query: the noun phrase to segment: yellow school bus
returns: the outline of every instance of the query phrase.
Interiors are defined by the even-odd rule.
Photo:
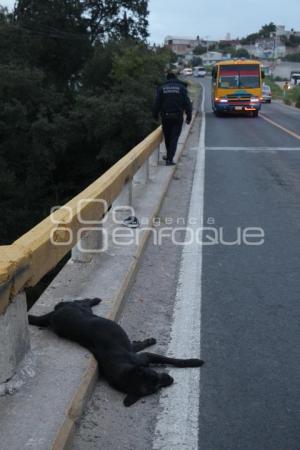
[[[264,75],[261,63],[256,60],[227,60],[215,64],[212,71],[212,108],[216,115],[220,115],[223,113],[245,113],[250,114],[254,117],[257,117],[263,100],[262,95],[262,87]]]

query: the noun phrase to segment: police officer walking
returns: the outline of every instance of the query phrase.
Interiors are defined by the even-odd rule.
[[[158,88],[153,114],[154,117],[157,121],[160,113],[161,117],[163,130],[167,152],[166,161],[167,166],[176,165],[173,161],[176,152],[179,136],[180,136],[183,124],[183,114],[186,113],[186,123],[190,124],[192,116],[192,106],[184,83],[179,80],[174,73],[170,72],[167,76],[167,81]]]

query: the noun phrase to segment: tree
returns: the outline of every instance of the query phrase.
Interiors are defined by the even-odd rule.
[[[42,69],[46,74],[49,80],[64,88],[71,85],[76,86],[82,68],[89,59],[95,41],[105,42],[108,38],[121,39],[119,38],[144,39],[148,36],[147,28],[148,0],[18,0],[15,7],[14,15],[15,23],[22,34],[29,42],[30,52],[25,51],[29,58],[29,64]]]
[[[28,42],[28,35],[14,25],[12,16],[7,14],[2,8],[2,15],[0,12],[0,62],[3,64],[8,64],[12,61],[18,61],[22,63],[30,57]]]
[[[144,18],[146,1],[136,1],[118,2],[122,5],[115,14],[102,19],[104,24],[114,26],[111,30],[112,39],[108,39],[110,29],[100,31],[93,40],[90,27],[90,19],[83,0],[18,0],[14,15],[9,15],[6,10],[0,9],[0,208],[5,211],[0,220],[0,244],[8,244],[49,214],[51,206],[64,203],[92,182],[151,131],[157,125],[153,122],[151,111],[157,85],[161,83],[166,69],[175,57],[169,50],[159,47],[151,48],[142,40],[144,22],[139,20],[139,12]],[[130,11],[124,10],[125,6],[135,8]],[[106,0],[106,5],[116,3]]]
[[[102,41],[108,37],[118,37],[140,39],[145,40],[148,36],[148,0],[83,0],[85,14],[88,19],[88,24],[90,31],[91,41],[100,40]]]
[[[300,36],[296,36],[295,34],[291,34],[289,38],[289,42],[291,47],[296,47],[300,45]]]
[[[206,53],[207,49],[205,46],[199,45],[196,48],[195,46],[194,52],[193,50],[194,55],[201,55],[205,53]]]
[[[0,166],[0,178],[8,181],[8,189],[1,192],[0,204],[2,208],[5,201],[6,209],[5,220],[6,226],[1,226],[1,240],[16,236],[15,231],[24,232],[36,223],[49,207],[48,198],[56,199],[57,187],[53,177],[56,164],[56,154],[62,150],[58,145],[65,127],[55,130],[55,123],[65,103],[64,98],[54,90],[44,85],[45,76],[39,69],[32,69],[16,64],[11,63],[8,65],[0,65],[0,131],[1,135],[0,152],[0,159],[5,162],[4,167]],[[46,125],[48,129],[48,138],[45,133]]]
[[[250,58],[250,54],[249,53],[246,49],[242,48],[240,48],[235,51],[235,57],[240,58]]]
[[[92,146],[98,150],[97,158],[103,167],[108,167],[144,138],[152,129],[154,125],[151,114],[156,88],[162,81],[165,69],[170,61],[170,52],[163,48],[150,49],[143,43],[138,44],[131,40],[124,40],[117,42],[109,42],[96,48],[94,57],[85,69],[82,88],[76,110],[83,124],[78,129],[86,129]],[[97,78],[97,73],[102,73],[102,77]]]
[[[283,58],[282,59],[286,61],[295,62],[300,62],[300,53],[294,53],[296,54],[291,54],[287,55]]]
[[[270,24],[263,25],[259,31],[260,32],[249,34],[246,38],[242,38],[240,42],[241,42],[242,45],[248,45],[253,44],[258,40],[262,38],[270,38],[271,34],[271,33],[276,32],[276,25],[272,22],[268,23]]]
[[[276,32],[276,26],[273,22],[269,22],[271,23],[262,26],[259,32],[259,35],[264,38],[270,38],[271,33]]]
[[[198,56],[194,56],[192,60],[192,65],[193,67],[200,66],[201,66],[203,62],[202,63],[202,59]]]
[[[296,34],[291,34],[288,39],[287,35],[286,37],[285,35],[281,36],[280,37],[281,42],[284,44],[288,47],[290,47],[294,48],[299,46],[300,44],[300,37],[295,35]]]
[[[54,82],[63,88],[77,78],[79,72],[89,56],[91,49],[87,27],[87,22],[83,15],[83,6],[79,0],[19,0],[16,4],[14,14],[16,27],[21,30],[23,35],[27,36],[30,49],[29,64],[42,69],[46,74],[50,81]]]
[[[94,46],[93,53],[83,69],[81,78],[82,86],[85,91],[90,91],[97,94],[102,94],[106,90],[111,89],[112,81],[110,76],[113,66],[113,57],[119,53],[120,49],[120,43],[117,41],[109,41],[106,43],[96,42]]]
[[[246,38],[242,38],[240,41],[241,44],[244,45],[251,45],[255,44],[256,41],[260,38],[260,34],[258,33],[251,33],[253,34],[249,34]]]
[[[224,53],[232,55],[234,57],[236,52],[235,48],[231,45],[226,44],[228,45],[223,45],[223,46],[218,48],[218,50],[223,52]]]
[[[11,19],[11,15],[8,13],[8,9],[7,8],[0,5],[0,25],[7,24],[9,23]]]

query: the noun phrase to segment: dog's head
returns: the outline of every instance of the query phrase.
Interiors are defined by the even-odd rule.
[[[124,400],[124,404],[127,408],[132,405],[141,398],[148,395],[152,394],[158,391],[160,388],[170,386],[174,381],[172,377],[165,373],[158,373],[150,368],[140,367],[135,367],[130,369],[127,375],[127,382],[126,391],[128,394]]]

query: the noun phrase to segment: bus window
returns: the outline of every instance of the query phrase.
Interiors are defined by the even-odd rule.
[[[230,89],[235,88],[260,88],[260,71],[258,65],[228,65],[220,67],[219,88],[226,88]]]

